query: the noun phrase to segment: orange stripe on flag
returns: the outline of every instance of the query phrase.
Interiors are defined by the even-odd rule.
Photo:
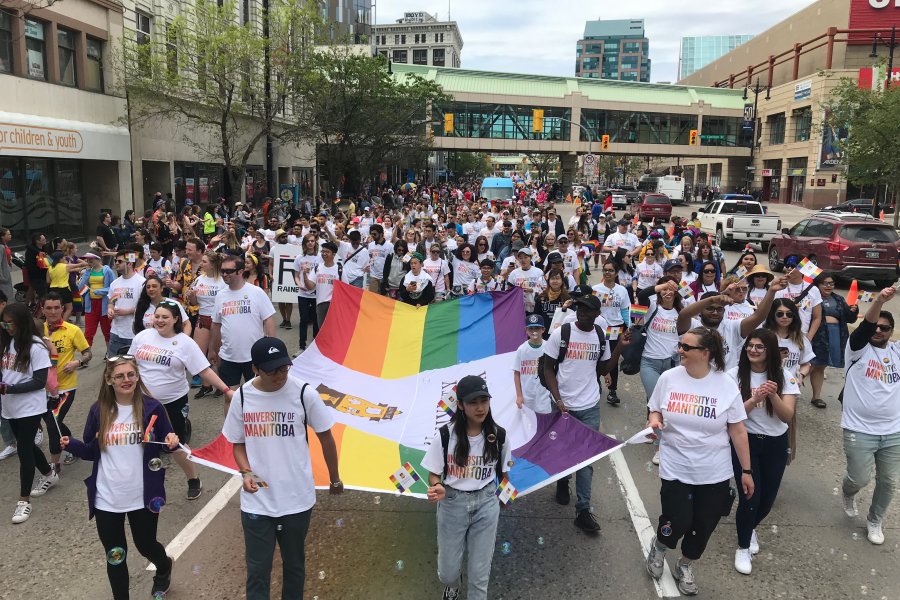
[[[394,301],[386,297],[372,293],[364,292],[360,304],[356,325],[349,348],[343,362],[343,366],[355,371],[379,377],[381,373],[387,350],[386,342],[389,338],[394,310]]]
[[[327,487],[331,484],[328,470],[323,455],[321,444],[315,431],[311,428],[308,428],[310,455],[312,461],[314,478],[316,486]],[[335,423],[330,429],[336,445],[338,457],[340,457],[344,431],[346,426],[340,423]]]

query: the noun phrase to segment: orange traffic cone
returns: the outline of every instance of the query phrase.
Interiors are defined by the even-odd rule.
[[[858,282],[854,279],[851,283],[846,299],[847,304],[851,306],[856,305],[858,301]]]
[[[885,215],[884,210],[882,210],[880,211],[880,215],[879,217],[882,222],[886,221],[885,220]]]

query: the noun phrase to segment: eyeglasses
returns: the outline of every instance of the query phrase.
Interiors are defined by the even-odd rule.
[[[793,318],[793,314],[790,312],[781,311],[777,311],[774,315],[778,318]]]
[[[230,275],[234,274],[238,272],[238,269],[221,269],[221,273],[224,275]]]
[[[752,350],[760,352],[765,352],[767,347],[763,344],[749,344],[746,346],[746,350]]]
[[[708,306],[704,309],[708,312],[717,313],[726,311],[724,306]]]
[[[693,350],[706,350],[706,348],[702,346],[695,346],[680,342],[677,345],[682,351],[687,352]]]
[[[836,284],[832,281],[826,281],[819,284],[823,287],[834,287],[835,285]]]
[[[875,327],[877,331],[884,332],[890,331],[894,328],[890,325],[878,324]]]
[[[261,371],[266,374],[270,376],[278,374],[282,374],[287,373],[290,369],[292,365],[285,365],[274,370],[270,371]]]
[[[139,376],[136,371],[132,371],[127,373],[121,373],[113,375],[112,378],[115,381],[119,382],[127,380],[130,381],[138,380]]]

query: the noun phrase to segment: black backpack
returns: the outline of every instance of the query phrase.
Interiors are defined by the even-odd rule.
[[[569,341],[571,336],[572,323],[566,323],[561,326],[561,338],[559,351],[556,364],[554,368],[554,373],[558,375],[559,364],[562,363],[566,355]],[[543,387],[549,390],[544,374],[545,360],[546,353],[539,356],[537,368],[539,381]],[[600,352],[602,356],[606,343],[605,335],[601,328],[595,324],[594,328],[600,340]],[[596,372],[598,384],[602,387],[603,376],[600,371],[600,367],[601,359],[596,360]]]
[[[502,469],[503,452],[506,435],[506,430],[496,424],[497,429],[496,434],[496,439],[495,443],[498,444],[498,458],[495,466],[497,482],[499,482],[503,480]],[[439,430],[443,452],[444,461],[443,466],[442,479],[446,477],[448,469],[449,426],[445,423]]]
[[[647,331],[653,319],[658,311],[658,306],[653,312],[641,325],[634,325],[632,328],[632,338],[630,344],[625,347],[621,354],[621,361],[620,368],[621,372],[627,375],[633,375],[640,372],[640,365],[647,337]]]

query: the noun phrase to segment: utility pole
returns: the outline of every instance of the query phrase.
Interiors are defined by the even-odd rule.
[[[265,170],[266,174],[266,195],[275,198],[277,194],[273,170],[275,168],[273,154],[274,156],[273,140],[271,132],[271,126],[273,114],[273,106],[271,94],[270,15],[270,0],[262,0],[263,16],[264,62],[264,115],[267,126],[265,146],[266,158]]]

